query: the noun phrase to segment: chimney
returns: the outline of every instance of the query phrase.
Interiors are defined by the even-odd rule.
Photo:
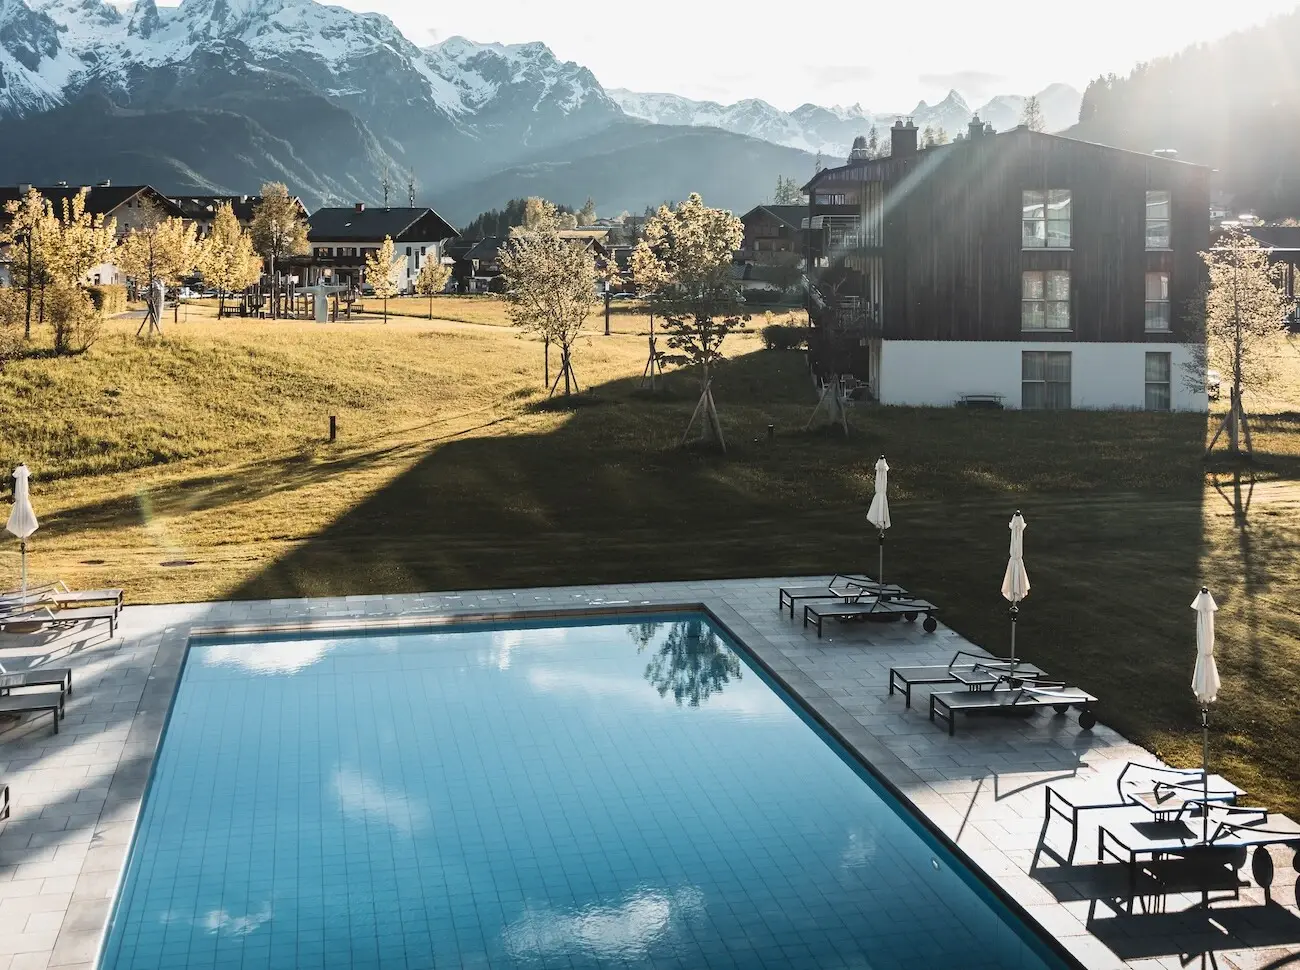
[[[365,203],[361,202],[355,203],[355,211],[358,213],[363,213],[365,210]]]
[[[21,195],[26,195],[32,191],[33,187],[32,183],[20,183],[17,187],[18,193]]]
[[[103,188],[111,187],[111,179],[105,179],[99,182],[99,187],[105,187]]]
[[[1178,156],[1177,150],[1173,149],[1160,149],[1158,150],[1154,150],[1152,154],[1157,157],[1173,160],[1176,160]]]
[[[57,186],[63,188],[68,187],[68,182],[65,180],[61,180],[57,182]]]
[[[891,157],[900,157],[915,154],[918,149],[918,131],[911,118],[907,119],[906,125],[900,117],[895,123],[891,130]]]
[[[968,138],[973,140],[982,137],[985,132],[985,126],[976,113],[968,125]]]

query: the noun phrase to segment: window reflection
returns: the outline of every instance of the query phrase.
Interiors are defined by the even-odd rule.
[[[1072,199],[1070,190],[1060,189],[1044,190],[1027,190],[1022,193],[1022,248],[1070,248],[1072,238]]]

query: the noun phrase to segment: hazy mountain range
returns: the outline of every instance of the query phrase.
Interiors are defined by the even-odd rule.
[[[608,89],[607,93],[628,115],[658,124],[709,126],[828,156],[846,156],[854,138],[877,126],[883,139],[885,130],[900,118],[912,118],[918,127],[943,128],[950,136],[964,130],[974,114],[1000,131],[1012,128],[1019,122],[1026,97],[1019,95],[1000,95],[973,109],[956,89],[933,106],[922,100],[911,111],[870,111],[857,104],[848,107],[805,104],[787,113],[762,100],[747,99],[728,106],[710,101],[696,101],[671,94],[631,92],[625,89]],[[1066,84],[1055,84],[1037,93],[1048,131],[1064,130],[1078,121],[1082,94]]]
[[[384,17],[303,0],[181,0],[179,7],[160,7],[152,0],[0,0],[0,182],[150,182],[167,191],[248,193],[270,178],[285,181],[311,205],[379,200],[387,171],[394,201],[405,199],[408,173],[415,178],[417,199],[461,222],[514,196],[536,193],[576,207],[593,195],[603,212],[634,211],[699,190],[709,202],[742,211],[770,196],[778,176],[810,177],[816,152],[830,165],[844,157],[852,138],[903,116],[957,134],[974,112],[958,92],[904,112],[804,105],[787,113],[755,99],[728,106],[660,94],[607,91],[587,68],[560,60],[543,44],[499,45],[454,38],[421,49]],[[1253,163],[1269,144],[1262,129],[1250,138],[1229,138],[1234,122],[1227,105],[1246,119],[1271,102],[1273,132],[1292,137],[1294,73],[1277,38],[1300,40],[1300,18],[1294,16],[1234,40],[1207,45],[1084,93],[1056,84],[1038,93],[1050,130],[1068,127],[1082,110],[1088,120],[1073,133],[1134,148],[1184,147],[1184,156],[1286,182],[1296,176]],[[976,107],[982,119],[1003,130],[1016,124],[1024,99],[1008,94]],[[1215,51],[1233,51],[1230,65],[1217,63]]]

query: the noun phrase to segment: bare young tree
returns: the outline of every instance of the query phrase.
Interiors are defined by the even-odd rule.
[[[727,335],[742,329],[749,316],[744,314],[739,285],[732,273],[733,255],[743,241],[743,224],[731,212],[706,206],[695,192],[674,210],[663,205],[647,222],[645,238],[633,253],[632,266],[638,289],[650,293],[649,304],[663,320],[662,329],[671,352],[663,357],[668,362],[700,368],[701,396],[681,442],[686,442],[696,421],[703,416],[702,438],[713,437],[725,452],[725,441],[711,390],[713,365],[723,358],[721,347]]]
[[[597,294],[598,271],[591,250],[562,239],[555,207],[542,201],[540,211],[530,226],[518,228],[502,250],[500,260],[506,284],[507,313],[514,325],[539,335],[548,346],[555,345],[560,353],[560,367],[547,396],[553,396],[562,378],[566,397],[579,389],[572,362],[573,345],[599,298]]]
[[[394,242],[391,236],[386,236],[380,248],[365,256],[365,272],[366,280],[373,289],[376,297],[383,300],[383,320],[386,325],[388,321],[388,300],[398,293],[397,275],[403,259],[397,256]]]
[[[416,293],[429,298],[429,319],[433,320],[434,297],[444,291],[451,275],[451,269],[431,254],[422,266],[415,282]]]
[[[266,183],[261,188],[261,199],[254,209],[250,229],[255,248],[270,264],[271,283],[275,288],[277,280],[277,265],[290,257],[307,254],[310,250],[307,223],[297,202],[283,183]],[[273,319],[278,313],[278,300],[273,298],[271,310]]]
[[[1282,287],[1281,266],[1270,266],[1268,254],[1253,237],[1241,230],[1227,232],[1217,246],[1201,255],[1208,269],[1208,279],[1190,308],[1193,330],[1187,347],[1189,360],[1184,366],[1184,384],[1195,393],[1204,392],[1209,368],[1228,373],[1231,378],[1229,409],[1206,450],[1208,455],[1226,431],[1229,454],[1235,458],[1252,451],[1249,425],[1242,398],[1244,392],[1264,389],[1274,378],[1270,348],[1295,306]]]
[[[1032,131],[1041,132],[1046,130],[1046,120],[1039,99],[1035,96],[1030,96],[1023,102],[1019,123],[1028,127]]]

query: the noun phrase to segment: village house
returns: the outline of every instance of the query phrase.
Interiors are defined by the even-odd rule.
[[[49,187],[26,184],[0,187],[0,220],[6,220],[3,210],[7,202],[21,200],[34,187],[44,198],[50,201],[56,214],[62,213],[65,203],[84,190],[86,194],[86,211],[95,216],[115,220],[118,239],[124,238],[131,229],[138,228],[157,214],[166,217],[180,217],[183,213],[176,204],[149,185],[116,186],[107,180],[92,186],[72,186],[63,182]],[[125,284],[125,280],[113,264],[100,264],[87,273],[86,282],[92,285]],[[10,283],[4,254],[0,252],[0,283]]]
[[[1297,277],[1300,273],[1300,225],[1255,225],[1237,227],[1268,252],[1270,264],[1280,268],[1278,281],[1287,297],[1293,300],[1297,297]],[[1291,330],[1300,329],[1300,308],[1296,308],[1287,322]],[[1222,238],[1223,230],[1214,232],[1214,245]]]
[[[957,403],[999,403],[1012,408],[1109,408],[1205,410],[1205,391],[1184,386],[1193,335],[1186,309],[1205,276],[1201,253],[1209,243],[1210,169],[1169,158],[1129,152],[1021,128],[997,135],[975,118],[960,141],[920,150],[915,125],[900,121],[892,128],[889,157],[857,160],[818,173],[808,184],[808,307],[817,331],[812,348],[813,365],[823,377],[850,374],[867,383],[869,394],[884,404],[945,406]]]
[[[742,262],[759,263],[769,263],[782,256],[803,257],[805,248],[805,236],[808,219],[808,206],[802,205],[758,205],[740,217],[744,228],[744,237],[738,256]]]
[[[364,286],[366,255],[379,250],[388,236],[393,239],[401,264],[397,277],[399,292],[406,294],[415,293],[415,282],[426,260],[443,260],[447,243],[459,236],[458,231],[431,208],[369,208],[362,202],[350,207],[319,209],[310,216],[308,238],[312,253],[304,259],[294,261],[307,267],[307,278],[301,282],[312,284],[324,281],[332,284],[360,288]]]
[[[205,195],[201,196],[175,196],[170,200],[179,207],[184,218],[196,225],[198,239],[203,239],[210,235],[217,210],[222,204],[229,204],[236,218],[242,227],[247,229],[251,226],[256,209],[263,199],[259,195]],[[302,219],[308,219],[308,211],[300,199],[294,196],[292,201]]]

